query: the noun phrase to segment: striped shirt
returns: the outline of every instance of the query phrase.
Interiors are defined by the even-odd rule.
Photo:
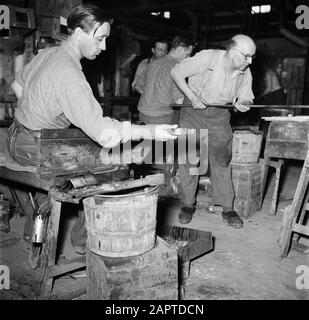
[[[139,101],[138,110],[146,115],[151,116],[161,116],[170,114],[174,111],[169,106],[169,105],[184,97],[183,93],[180,91],[172,78],[170,74],[171,69],[177,64],[177,60],[170,56],[168,55],[162,57],[151,62],[148,67],[146,74],[145,85],[143,93]]]
[[[138,66],[135,75],[134,80],[131,86],[139,92],[142,92],[144,88],[146,75],[147,69],[151,61],[155,60],[151,57],[152,58],[147,58],[141,61]]]
[[[107,117],[103,117],[103,112],[101,106],[94,97],[90,86],[83,73],[79,58],[71,45],[69,41],[64,41],[60,46],[46,49],[41,52],[16,75],[16,80],[23,88],[23,92],[18,104],[15,114],[16,119],[23,125],[32,130],[68,128],[71,123],[83,130],[89,137],[104,147],[112,147],[116,145],[120,142],[124,142],[131,138],[131,122],[120,122]]]

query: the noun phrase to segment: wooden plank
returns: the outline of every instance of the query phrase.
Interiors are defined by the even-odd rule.
[[[164,173],[158,173],[158,174],[148,175],[143,178],[138,179],[134,180],[116,181],[111,182],[102,184],[97,186],[91,186],[73,190],[69,192],[71,196],[78,198],[91,196],[96,195],[102,193],[113,192],[130,189],[146,186],[156,186],[164,184]],[[98,198],[95,200],[99,202]]]
[[[68,260],[64,263],[55,265],[50,267],[49,270],[49,277],[55,277],[81,268],[86,267],[86,258],[85,256],[81,256],[73,259]]]
[[[42,140],[47,139],[82,139],[89,140],[93,141],[81,130],[77,128],[75,129],[76,128],[72,129],[44,129],[40,131],[40,134],[36,135],[36,138],[38,138]]]
[[[48,191],[50,182],[48,180],[42,179],[38,173],[29,172],[21,171],[16,171],[9,169],[5,167],[0,167],[0,178],[6,180],[37,188],[41,190],[43,190]]]
[[[309,227],[304,225],[298,224],[294,224],[292,229],[294,233],[295,232],[308,236],[309,236]]]
[[[300,122],[290,121],[286,122],[278,121],[272,121],[269,126],[267,139],[272,140],[289,141],[293,141],[302,142],[306,144],[308,143],[309,124],[309,120],[306,122]]]
[[[49,219],[47,230],[47,236],[41,252],[39,263],[39,267],[44,271],[44,275],[41,286],[40,291],[40,296],[44,298],[49,298],[51,294],[52,290],[53,282],[53,278],[49,276],[49,267],[56,265],[56,253],[58,237],[59,224],[60,220],[61,208],[61,203],[51,198],[52,209],[50,214]]]
[[[269,117],[262,117],[263,120],[268,121],[288,122],[292,121],[295,122],[300,122],[298,123],[304,122],[308,122],[309,120],[309,116],[271,116]]]
[[[275,178],[275,186],[272,199],[270,213],[272,214],[276,214],[277,208],[278,193],[279,189],[280,181],[281,170],[283,163],[284,163],[282,159],[279,159],[277,163]]]
[[[271,140],[267,138],[265,147],[264,156],[279,158],[293,159],[298,160],[305,160],[308,148],[308,147],[307,143],[295,141],[289,141]]]

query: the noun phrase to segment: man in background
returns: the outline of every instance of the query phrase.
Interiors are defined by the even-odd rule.
[[[175,103],[181,104],[184,98],[184,94],[180,90],[171,76],[170,71],[175,65],[191,55],[193,48],[193,42],[180,36],[178,36],[173,39],[169,53],[162,58],[153,60],[148,66],[144,83],[144,89],[138,104],[139,115],[139,119],[146,124],[160,124],[165,123],[169,124],[178,123],[178,119],[175,118],[175,111],[170,108],[170,104]]]
[[[139,120],[146,124],[178,124],[179,112],[173,110],[170,106],[170,104],[175,103],[182,104],[184,97],[184,95],[177,86],[170,74],[172,68],[178,63],[191,55],[193,48],[193,42],[177,35],[173,40],[168,54],[158,59],[153,60],[148,66],[144,83],[144,89],[138,104],[139,116]],[[174,164],[156,164],[147,167],[145,170],[162,170],[165,174],[165,178],[175,190],[176,186],[174,182],[174,178],[176,168]],[[163,154],[162,156],[156,155],[156,161],[164,163]],[[166,155],[166,159],[170,158],[168,152]],[[154,150],[160,150],[157,146]]]
[[[168,43],[166,40],[156,39],[158,40],[154,40],[151,50],[152,52],[152,56],[141,61],[138,66],[135,75],[134,80],[132,83],[132,88],[141,94],[143,93],[143,88],[144,88],[146,72],[148,67],[150,63],[151,62],[157,59],[166,55],[168,51]]]

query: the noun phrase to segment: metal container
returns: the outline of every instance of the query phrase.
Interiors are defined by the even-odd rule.
[[[5,232],[9,232],[10,230],[9,219],[10,207],[10,203],[9,201],[5,199],[3,194],[0,194],[0,230]]]
[[[45,223],[46,219],[43,218],[42,215],[38,215],[35,217],[34,226],[33,224],[32,242],[35,243],[44,243],[45,239],[46,228]]]

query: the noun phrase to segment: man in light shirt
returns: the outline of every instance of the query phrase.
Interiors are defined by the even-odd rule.
[[[151,49],[152,53],[152,56],[141,61],[138,66],[135,75],[134,80],[132,83],[132,88],[141,94],[143,93],[143,91],[145,84],[145,80],[147,69],[150,63],[155,60],[166,55],[168,51],[168,44],[166,40],[161,40],[157,39],[159,40],[154,40],[153,45]]]
[[[192,108],[181,108],[179,127],[202,129],[208,129],[210,171],[213,189],[213,205],[223,206],[223,221],[235,228],[243,228],[243,221],[233,209],[234,193],[231,175],[230,161],[232,156],[232,142],[233,134],[230,124],[230,114],[227,108],[206,107],[209,105],[219,105],[233,103],[234,107],[243,113],[249,110],[248,104],[252,104],[254,97],[252,90],[252,76],[249,68],[256,51],[255,43],[251,38],[245,35],[240,34],[234,36],[227,44],[226,50],[202,50],[194,56],[186,59],[172,69],[171,74],[178,86],[192,104]],[[190,174],[189,169],[192,165],[179,165],[181,185],[182,208],[179,214],[179,222],[189,224],[195,211],[196,193],[199,176]]]
[[[145,138],[165,141],[177,138],[168,131],[175,126],[168,125],[144,126],[133,125],[128,121],[121,122],[104,116],[101,106],[94,97],[90,86],[83,73],[80,61],[83,57],[93,61],[102,51],[106,50],[106,40],[110,33],[112,19],[105,18],[101,9],[93,4],[84,3],[73,9],[69,15],[67,21],[69,36],[60,46],[43,50],[17,74],[12,86],[18,100],[18,106],[15,113],[15,118],[8,131],[7,143],[10,154],[16,161],[23,165],[36,165],[38,150],[33,135],[34,131],[44,129],[62,129],[67,128],[72,124],[81,129],[92,139],[105,148],[111,148],[123,142]],[[36,199],[41,214],[48,212],[50,208],[50,204],[46,194],[37,194]],[[25,227],[24,235],[26,239],[30,240],[32,223],[28,220]]]

